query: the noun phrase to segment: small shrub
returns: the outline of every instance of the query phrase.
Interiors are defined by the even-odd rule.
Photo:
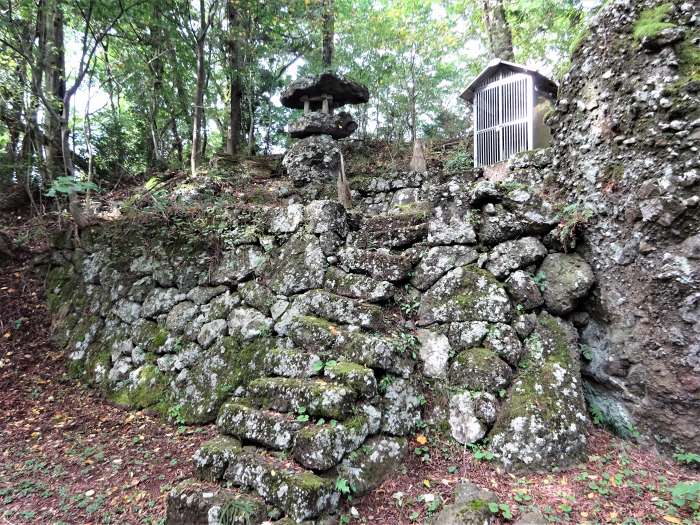
[[[446,162],[444,167],[446,171],[452,173],[466,170],[473,166],[473,159],[471,154],[465,149],[459,148]]]

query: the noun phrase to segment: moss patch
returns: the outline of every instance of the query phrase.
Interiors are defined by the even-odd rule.
[[[112,401],[121,406],[140,409],[149,408],[154,410],[161,415],[165,415],[170,405],[171,398],[168,386],[168,381],[167,376],[163,373],[154,365],[150,364],[146,364],[139,369],[138,377],[135,384],[131,384],[113,392],[108,396]]]
[[[181,407],[181,413],[186,423],[206,423],[214,420],[221,405],[228,396],[236,389],[263,375],[265,371],[264,360],[274,342],[267,338],[257,338],[252,341],[244,342],[234,337],[225,337],[198,360],[189,371],[189,387],[187,393],[174,392]]]
[[[664,3],[653,8],[642,11],[639,18],[633,27],[633,36],[635,40],[640,41],[645,37],[650,38],[657,36],[663,30],[675,27],[674,24],[664,21],[669,14],[673,11],[673,3]]]

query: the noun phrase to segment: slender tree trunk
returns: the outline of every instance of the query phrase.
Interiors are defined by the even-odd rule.
[[[334,49],[334,0],[323,0],[323,6],[322,24],[323,40],[322,59],[324,69],[331,69],[333,57]]]
[[[46,158],[49,173],[52,178],[65,174],[65,163],[63,157],[63,128],[68,126],[68,120],[62,122],[59,116],[63,114],[65,110],[63,106],[66,91],[65,76],[64,32],[61,0],[49,0],[48,4],[49,8],[47,14],[47,50],[46,77],[49,102],[54,110],[47,113],[46,133],[49,139]]]
[[[492,57],[514,62],[514,56],[511,30],[506,18],[503,0],[482,0],[482,4],[484,15],[484,19],[489,41],[489,50]]]
[[[193,125],[191,152],[191,170],[193,176],[201,162],[202,145],[201,138],[201,132],[203,117],[203,111],[205,75],[205,52],[204,39],[200,38],[197,43],[197,69],[196,86],[194,102]]]
[[[241,129],[241,109],[242,89],[240,75],[240,19],[238,10],[233,1],[229,0],[227,3],[227,15],[229,27],[228,50],[228,57],[230,76],[230,100],[228,130],[228,135],[226,145],[226,153],[233,155],[237,155],[240,149]]]

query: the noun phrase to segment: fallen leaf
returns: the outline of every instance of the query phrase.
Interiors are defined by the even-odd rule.
[[[421,444],[419,445],[424,445],[426,444],[428,440],[426,436],[421,434],[419,434],[416,438],[417,443]]]
[[[678,518],[674,516],[670,515],[665,515],[661,518],[665,521],[676,524],[682,524],[682,521]]]

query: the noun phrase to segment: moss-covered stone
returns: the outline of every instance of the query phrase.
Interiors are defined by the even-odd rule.
[[[142,319],[133,324],[132,338],[134,345],[140,346],[145,352],[157,352],[166,343],[169,333],[166,328],[160,326],[155,322]]]
[[[377,385],[374,373],[371,369],[353,362],[346,361],[328,362],[324,368],[324,375],[327,379],[341,383],[348,386],[366,398],[371,398],[377,393]]]
[[[418,324],[427,325],[438,322],[442,323],[449,322],[472,321],[507,322],[512,318],[512,306],[503,285],[495,279],[493,275],[475,266],[465,265],[452,270],[434,284],[423,296],[418,314]]]
[[[187,388],[183,389],[177,385],[173,385],[173,393],[176,397],[181,408],[181,414],[187,423],[202,423],[214,420],[223,401],[237,388],[246,386],[252,380],[263,375],[265,371],[264,360],[269,347],[275,345],[269,338],[260,338],[245,342],[233,337],[224,337],[198,357],[195,363],[190,367],[186,378]]]
[[[494,392],[507,387],[512,377],[512,369],[493,351],[486,348],[470,348],[457,355],[451,366],[449,375],[450,383],[454,386],[468,390]]]
[[[296,437],[293,451],[295,459],[303,466],[319,471],[324,471],[338,464],[348,452],[357,448],[363,443],[369,432],[368,418],[363,415],[358,415],[338,424],[309,425],[300,430]]]
[[[538,317],[538,325],[526,341],[526,355],[520,366],[521,371],[511,388],[490,436],[491,448],[496,456],[508,469],[538,469],[569,464],[576,461],[585,448],[587,421],[582,393],[576,344],[577,337],[575,329],[559,319],[544,313]]]
[[[118,405],[127,407],[140,409],[149,408],[162,415],[166,414],[171,402],[171,396],[167,376],[152,364],[145,364],[132,372],[126,385],[119,389],[109,393],[109,398]]]
[[[361,448],[354,453],[347,456],[337,468],[339,477],[346,479],[353,488],[356,495],[364,494],[380,484],[385,478],[399,464],[407,449],[408,442],[404,438],[374,437],[367,440]]]
[[[348,387],[320,380],[285,378],[261,378],[250,382],[248,390],[248,399],[257,406],[282,412],[298,412],[302,406],[309,415],[326,418],[343,419],[352,412],[357,393]]]
[[[289,415],[254,409],[239,402],[232,401],[224,404],[219,411],[217,422],[220,431],[246,441],[251,441],[278,450],[285,450],[291,447],[295,436],[303,424]]]

